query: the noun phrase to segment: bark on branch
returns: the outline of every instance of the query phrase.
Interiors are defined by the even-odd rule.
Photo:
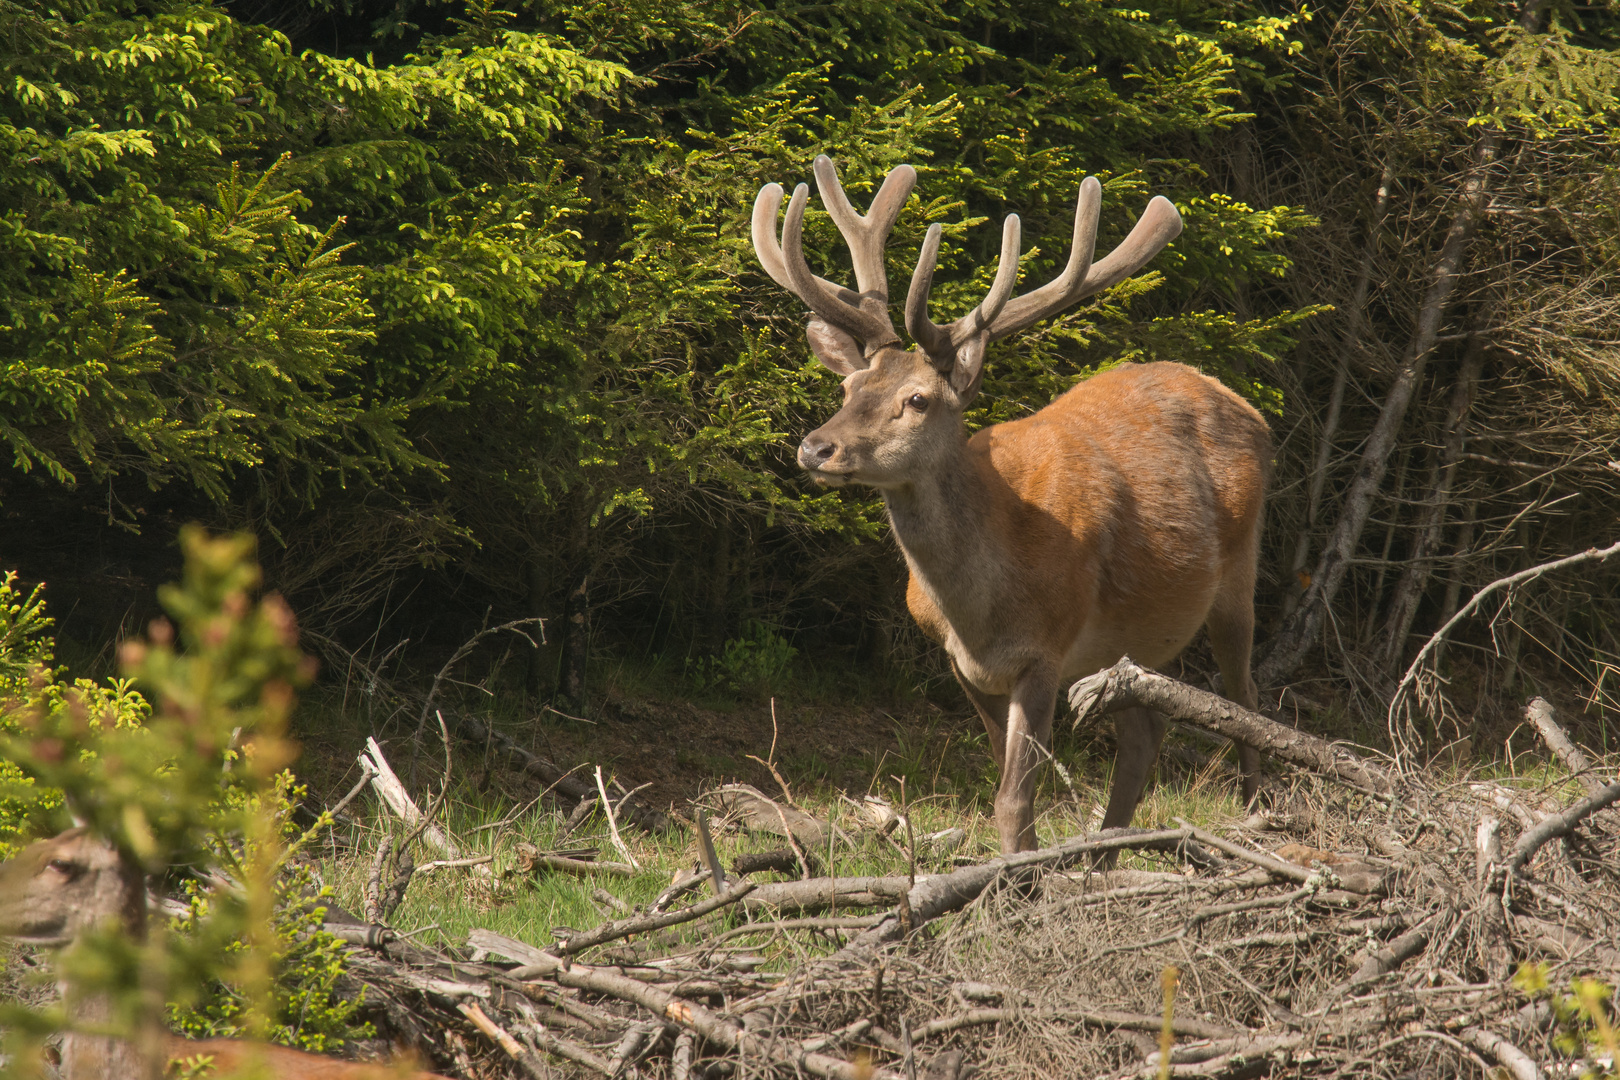
[[[1228,700],[1143,668],[1126,657],[1110,668],[1074,683],[1069,692],[1069,702],[1076,711],[1076,720],[1136,706],[1146,706],[1166,716],[1251,745],[1282,760],[1383,796],[1394,793],[1394,781],[1386,771],[1341,747],[1248,710]]]

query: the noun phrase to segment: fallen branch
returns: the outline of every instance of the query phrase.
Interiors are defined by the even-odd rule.
[[[865,951],[903,936],[906,932],[967,905],[1006,872],[1039,866],[1060,870],[1093,856],[1123,849],[1188,852],[1194,843],[1189,829],[1170,830],[1114,829],[1047,848],[1005,856],[945,874],[919,880],[906,896],[911,915],[906,928],[897,911],[861,935],[842,950],[845,954]]]
[[[1620,780],[1601,788],[1560,813],[1550,815],[1522,834],[1507,858],[1503,873],[1510,877],[1517,877],[1535,853],[1549,841],[1569,834],[1587,817],[1620,800]]]
[[[448,859],[454,860],[464,857],[459,848],[438,826],[427,820],[392,769],[375,738],[368,737],[361,758],[373,772],[370,782],[386,806],[423,840],[441,852]]]
[[[1516,1080],[1545,1080],[1542,1070],[1524,1051],[1503,1037],[1480,1027],[1468,1027],[1457,1032],[1458,1038],[1474,1048],[1492,1057]]]
[[[922,1024],[912,1030],[913,1038],[919,1041],[966,1027],[1018,1020],[1054,1020],[1113,1030],[1133,1030],[1159,1033],[1165,1025],[1165,1017],[1098,1009],[981,1008]],[[1231,1028],[1177,1015],[1170,1020],[1171,1031],[1176,1035],[1212,1039],[1236,1039],[1245,1034]]]
[[[681,910],[667,913],[646,915],[605,923],[591,930],[572,935],[554,948],[561,955],[571,955],[600,944],[632,935],[660,929],[688,922],[735,903],[747,896],[757,888],[756,882],[740,881],[729,887],[725,892]]]
[[[1586,754],[1570,740],[1569,736],[1555,718],[1553,707],[1543,698],[1536,696],[1528,702],[1525,711],[1525,717],[1536,729],[1548,747],[1558,759],[1571,773],[1579,777],[1588,794],[1593,794],[1603,786],[1601,780],[1588,774],[1593,765]]]
[[[757,1034],[724,1019],[704,1007],[627,976],[581,966],[563,968],[561,959],[551,958],[549,963],[516,969],[508,975],[517,979],[549,978],[561,985],[611,996],[639,1006],[662,1019],[672,1021],[729,1050],[741,1050],[750,1056],[769,1059],[829,1080],[900,1080],[899,1073],[808,1051],[767,1034]]]
[[[1380,795],[1390,795],[1394,790],[1394,781],[1383,769],[1335,744],[1271,720],[1219,696],[1143,668],[1126,657],[1113,666],[1076,682],[1069,690],[1069,703],[1076,713],[1075,722],[1131,707],[1145,706],[1175,720],[1194,725],[1254,747],[1281,760]]]
[[[638,870],[625,863],[594,861],[543,853],[526,843],[518,843],[514,849],[516,868],[520,873],[532,873],[538,870],[547,870],[578,875],[603,874],[627,878],[635,876]]]

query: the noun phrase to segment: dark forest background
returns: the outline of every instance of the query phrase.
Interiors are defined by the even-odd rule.
[[[1024,289],[1062,266],[1081,178],[1105,182],[1101,251],[1118,242],[1152,193],[1173,199],[1187,228],[1145,274],[992,350],[974,426],[1025,414],[1105,364],[1178,359],[1225,380],[1268,414],[1279,450],[1258,593],[1262,692],[1314,677],[1318,694],[1373,705],[1387,695],[1422,640],[1490,580],[1620,537],[1620,151],[1612,126],[1620,97],[1620,11],[1610,4],[1333,0],[1325,6],[1229,0],[632,0],[581,4],[361,0],[0,3],[0,433],[12,456],[0,476],[0,564],[47,586],[62,657],[91,675],[111,669],[112,643],[155,615],[154,586],[178,575],[177,529],[188,520],[256,534],[270,585],[284,593],[331,672],[351,653],[400,673],[430,673],[481,625],[545,617],[548,645],[504,653],[506,686],[589,709],[594,671],[611,660],[694,682],[788,663],[821,689],[908,694],[949,680],[903,609],[904,569],[869,493],[812,491],[798,476],[791,449],[837,402],[836,379],[809,358],[800,304],[764,277],[748,244],[748,208],[762,183],[807,181],[815,154],[832,154],[858,204],[898,162],[915,163],[921,180],[890,245],[890,281],[904,281],[929,222],[947,232],[935,317],[954,317],[984,294],[1004,213],[1025,221]],[[1548,682],[1568,688],[1604,740],[1620,674],[1620,581],[1613,563],[1546,577],[1485,609],[1447,654],[1458,706],[1432,734],[1455,739],[1485,703]],[[826,215],[811,209],[807,244],[822,273],[847,278],[847,258]]]

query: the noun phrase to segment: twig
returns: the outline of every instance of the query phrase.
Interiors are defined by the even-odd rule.
[[[850,929],[865,929],[875,925],[887,916],[881,915],[862,916],[815,917],[751,923],[725,931],[714,938],[715,942],[720,943],[734,938],[756,934],[771,933],[799,929],[822,929],[827,930]]]
[[[566,856],[542,854],[537,852],[529,853],[520,850],[517,854],[519,872],[530,873],[536,870],[546,870],[579,875],[604,874],[627,878],[635,876],[638,870],[626,863],[608,862],[571,858]]]
[[[686,908],[673,912],[640,916],[603,924],[592,930],[574,934],[553,948],[562,955],[572,955],[599,944],[639,933],[643,933],[690,921],[737,902],[757,888],[756,882],[740,881],[722,893]]]
[[[1453,628],[1476,610],[1486,597],[1502,589],[1509,589],[1537,578],[1554,570],[1594,560],[1603,561],[1620,553],[1620,542],[1603,549],[1594,548],[1572,555],[1540,564],[1492,582],[1483,587],[1453,616],[1433,634],[1420,650],[1406,671],[1392,696],[1387,715],[1391,732],[1399,741],[1400,733],[1396,730],[1395,717],[1398,705],[1423,664],[1433,651],[1442,643]]]
[[[697,838],[699,843],[699,853],[708,874],[708,878],[716,895],[720,894],[725,890],[726,880],[724,869],[719,861],[708,825],[706,815],[702,807],[698,807],[696,813]]]
[[[607,818],[613,843],[631,867],[639,871],[640,865],[630,851],[620,835],[612,805],[607,795],[600,765],[597,765],[594,772],[596,784],[602,803],[603,811]]]
[[[773,735],[771,747],[766,760],[752,754],[745,755],[750,759],[764,765],[775,779],[782,791],[787,804],[795,809],[800,809],[795,802],[788,784],[779,771],[775,763],[775,751],[778,739],[778,729],[775,700],[773,696],[770,700],[770,710],[773,728]]]
[[[957,1015],[928,1022],[913,1029],[913,1039],[919,1041],[968,1027],[1014,1020],[1050,1020],[1106,1029],[1133,1030],[1157,1033],[1165,1026],[1164,1016],[1098,1009],[978,1008]],[[1230,1039],[1240,1038],[1245,1034],[1235,1029],[1181,1016],[1172,1016],[1169,1027],[1174,1034],[1193,1038]]]
[[[1264,853],[1258,852],[1191,826],[1182,819],[1176,817],[1175,821],[1186,829],[1190,837],[1202,843],[1266,870],[1275,876],[1302,883],[1308,883],[1314,878],[1320,881],[1322,877],[1318,872],[1306,869]]]
[[[512,621],[498,626],[483,629],[463,643],[451,656],[436,674],[424,699],[417,726],[413,739],[419,741],[426,728],[427,721],[441,685],[456,665],[476,648],[481,640],[491,635],[510,630],[517,633],[534,646],[534,641],[520,627],[535,624],[540,628],[541,643],[545,643],[544,632],[544,619],[537,617],[530,617]]]
[[[431,861],[417,867],[414,872],[418,875],[430,873],[439,869],[480,866],[491,863],[495,857],[492,853],[468,858]]]

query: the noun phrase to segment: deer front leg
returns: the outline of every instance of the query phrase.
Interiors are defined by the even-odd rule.
[[[1010,698],[1005,695],[990,695],[979,690],[966,680],[953,658],[951,665],[952,671],[961,687],[978,712],[988,735],[990,751],[999,775],[1003,774],[1005,765],[1006,723]]]
[[[1004,855],[1037,848],[1033,805],[1038,771],[1049,752],[1058,682],[1053,670],[1038,664],[1025,673],[1015,685],[1008,701],[1000,786],[994,800],[995,818]]]

